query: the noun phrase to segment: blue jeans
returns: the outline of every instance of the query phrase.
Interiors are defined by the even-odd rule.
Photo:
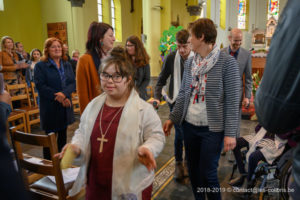
[[[195,126],[185,121],[184,120],[182,127],[184,135],[184,139],[187,161],[189,171],[189,175],[194,195],[196,200],[206,200],[205,194],[207,195],[208,199],[221,200],[220,187],[217,174],[218,163],[220,156],[222,144],[224,136],[224,132],[213,132],[209,131],[208,127],[203,127]]]
[[[175,160],[178,161],[183,161],[183,147],[184,141],[183,131],[181,125],[174,125],[175,130],[174,147]],[[173,107],[175,104],[176,103],[172,104],[168,103],[170,110],[171,113],[173,108]],[[185,159],[186,161],[186,156]]]

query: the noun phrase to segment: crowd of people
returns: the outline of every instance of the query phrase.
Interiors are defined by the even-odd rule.
[[[54,131],[57,136],[58,156],[62,158],[67,148],[71,148],[80,163],[80,172],[69,194],[74,196],[84,186],[86,190],[86,199],[137,199],[150,200],[156,165],[155,159],[163,149],[166,136],[171,135],[171,127],[175,126],[174,152],[176,161],[174,178],[178,180],[189,177],[195,199],[221,199],[221,192],[213,188],[220,188],[217,172],[222,148],[225,152],[233,150],[241,176],[228,184],[239,188],[246,178],[248,182],[247,187],[254,187],[249,181],[259,160],[271,162],[283,152],[287,140],[268,132],[262,127],[254,137],[240,137],[241,106],[249,106],[252,89],[251,64],[251,53],[242,48],[242,31],[236,28],[232,29],[228,37],[230,45],[221,50],[216,43],[217,31],[213,20],[203,18],[190,23],[187,28],[176,33],[177,50],[169,54],[164,61],[155,89],[154,98],[149,102],[158,104],[163,100],[167,100],[170,110],[169,119],[163,124],[151,104],[146,102],[149,98],[146,89],[150,82],[150,59],[140,39],[134,35],[127,38],[125,46],[114,47],[115,40],[113,27],[105,23],[93,22],[89,27],[86,44],[86,51],[81,57],[78,50],[73,50],[71,58],[68,53],[68,46],[56,38],[49,38],[45,41],[43,53],[38,49],[33,49],[30,54],[25,52],[22,43],[16,42],[9,36],[2,37],[0,56],[1,71],[4,75],[5,84],[34,83],[38,92],[41,126],[46,135]],[[81,114],[79,127],[75,132],[71,142],[67,144],[67,127],[74,122],[72,95],[75,90],[78,94]],[[247,158],[249,162],[247,173],[240,154],[241,147],[249,147]],[[6,96],[4,103],[2,122],[6,120],[9,101]],[[44,150],[44,159],[51,159],[48,148]],[[211,188],[210,192],[198,188]],[[186,152],[183,159],[183,148]],[[1,131],[6,128],[1,126]]]

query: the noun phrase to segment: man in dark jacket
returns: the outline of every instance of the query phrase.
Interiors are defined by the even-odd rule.
[[[298,144],[293,151],[293,179],[289,187],[294,190],[290,194],[293,200],[299,199],[300,191],[300,109],[300,75],[300,62],[299,55],[300,45],[299,22],[300,5],[298,0],[289,0],[281,15],[275,32],[273,36],[268,55],[264,73],[264,77],[256,94],[255,103],[256,114],[260,123],[269,131],[278,130],[278,134],[279,134],[289,131],[294,131],[293,138]],[[291,43],[288,41],[294,41]]]
[[[163,68],[159,76],[155,89],[154,95],[154,99],[159,105],[162,95],[168,103],[171,111],[175,104],[176,98],[179,91],[184,70],[184,61],[195,54],[191,50],[190,46],[190,42],[188,41],[189,35],[188,30],[180,30],[176,35],[177,50],[169,54],[166,58],[163,64]],[[186,162],[183,163],[182,151],[183,147],[183,134],[180,126],[175,125],[175,138],[174,142],[175,150],[174,149],[175,155],[175,159],[176,161],[174,178],[178,180],[182,179],[185,176],[187,176]],[[169,85],[168,89],[165,85]],[[168,81],[166,80],[171,79]]]
[[[16,42],[15,44],[16,50],[16,52],[18,56],[19,61],[25,61],[28,65],[29,68],[31,62],[29,53],[27,53],[24,49],[24,47],[22,43],[20,42]],[[25,77],[26,68],[25,68],[23,70],[22,68],[22,73]]]

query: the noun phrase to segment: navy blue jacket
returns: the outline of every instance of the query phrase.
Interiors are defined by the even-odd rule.
[[[235,59],[224,52],[221,52],[218,60],[214,66],[208,73],[206,88],[206,103],[207,115],[209,130],[213,132],[220,132],[224,131],[224,136],[236,137],[238,129],[239,123],[240,86],[240,80],[238,64]],[[190,102],[191,90],[190,86],[193,78],[192,75],[192,68],[193,58],[189,58],[185,63],[183,78],[180,90],[176,100],[175,106],[169,116],[172,122],[176,124],[181,124],[185,119]]]
[[[0,175],[1,179],[0,184],[0,191],[1,199],[14,200],[28,200],[30,195],[26,192],[21,175],[21,174],[16,171],[16,167],[12,158],[10,151],[10,147],[7,141],[6,130],[6,125],[7,119],[11,111],[10,105],[0,101],[0,164]]]
[[[56,132],[65,129],[70,124],[74,122],[74,118],[73,107],[68,108],[62,106],[62,104],[55,100],[55,93],[60,92],[64,93],[67,98],[71,99],[71,94],[76,90],[76,84],[74,74],[70,62],[63,62],[63,66],[65,75],[65,86],[63,87],[59,72],[55,65],[48,61],[42,61],[37,63],[34,69],[34,80],[39,96],[39,102],[41,125],[42,129],[47,132],[52,131]]]

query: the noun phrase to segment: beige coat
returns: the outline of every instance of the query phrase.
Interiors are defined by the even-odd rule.
[[[137,154],[138,147],[142,146],[147,147],[156,158],[162,150],[165,142],[165,137],[163,133],[161,122],[159,117],[153,108],[152,105],[139,98],[138,93],[133,89],[123,109],[118,128],[115,144],[113,163],[112,190],[112,200],[118,200],[122,195],[131,194],[135,194],[140,200],[142,191],[152,183],[154,178],[154,172],[149,173],[146,167],[139,162]],[[106,99],[106,94],[103,93],[88,104],[82,115],[79,127],[76,131],[71,143],[79,146],[81,150],[80,160],[82,164],[79,174],[70,192],[71,196],[75,195],[85,184],[87,179],[87,171],[90,158],[91,149],[90,144],[90,137],[98,114]]]

